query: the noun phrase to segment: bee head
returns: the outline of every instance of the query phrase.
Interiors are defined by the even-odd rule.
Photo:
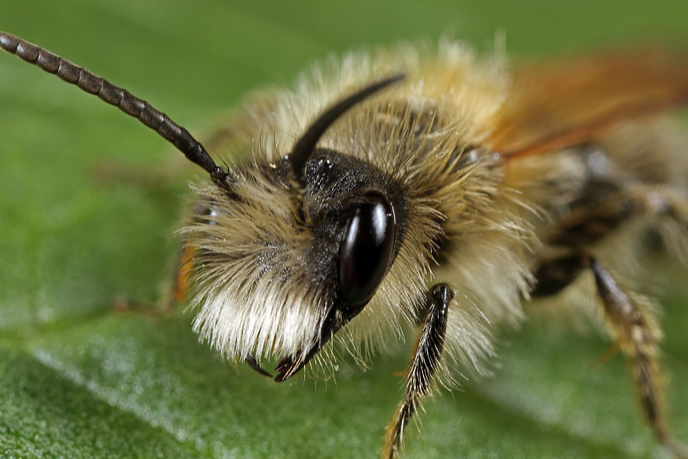
[[[275,356],[282,359],[276,368],[278,382],[287,379],[299,371],[335,333],[361,312],[375,294],[399,250],[404,235],[407,210],[403,192],[393,180],[369,162],[334,150],[316,147],[320,137],[348,108],[402,78],[395,76],[366,87],[341,101],[322,113],[293,146],[292,152],[271,163],[265,156],[254,155],[253,161],[229,173],[231,180],[210,184],[198,189],[199,201],[192,223],[183,230],[188,245],[196,251],[191,280],[192,289],[191,304],[200,308],[194,326],[202,338],[228,357],[255,362],[254,356]]]

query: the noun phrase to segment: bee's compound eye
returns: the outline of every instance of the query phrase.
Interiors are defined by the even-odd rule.
[[[395,235],[395,219],[393,209],[385,195],[378,191],[370,190],[363,194],[354,215],[350,220],[340,247],[340,267],[339,278],[341,291],[344,301],[354,309],[353,314],[358,313],[363,305],[372,297],[385,274],[388,266],[391,261]]]

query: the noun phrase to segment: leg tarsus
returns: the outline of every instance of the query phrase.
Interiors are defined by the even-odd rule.
[[[686,453],[669,432],[664,411],[663,390],[658,360],[660,333],[652,317],[637,306],[631,297],[626,294],[609,271],[592,256],[587,256],[588,264],[594,275],[596,286],[604,307],[604,312],[614,337],[622,351],[629,360],[644,416],[660,442],[668,448],[676,457],[687,458]]]
[[[387,459],[397,458],[405,429],[424,397],[430,392],[433,378],[439,366],[446,333],[448,312],[449,306],[454,297],[454,292],[448,285],[443,283],[435,285],[430,291],[428,299],[429,305],[427,318],[424,323],[423,329],[412,354],[412,358],[407,374],[407,382],[405,390],[405,395],[396,412],[388,429],[385,449],[383,457]]]
[[[559,258],[543,261],[535,272],[538,283],[532,296],[550,296],[558,293],[575,280],[583,269],[587,268],[591,270],[594,276],[597,291],[601,299],[609,330],[615,342],[614,348],[621,350],[629,362],[643,413],[658,440],[672,452],[676,457],[688,459],[688,455],[682,447],[670,434],[664,412],[663,391],[659,360],[659,343],[661,334],[651,314],[640,308],[631,296],[624,291],[610,272],[593,256],[584,250],[578,248]]]

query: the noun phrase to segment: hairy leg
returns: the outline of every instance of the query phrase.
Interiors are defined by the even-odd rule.
[[[611,273],[596,259],[582,250],[561,258],[544,262],[537,270],[538,287],[534,292],[535,296],[542,295],[556,294],[576,278],[583,269],[587,268],[592,271],[610,333],[616,344],[626,357],[631,367],[634,381],[644,416],[658,439],[678,457],[687,458],[686,453],[671,435],[668,426],[663,401],[663,389],[659,359],[659,342],[661,335],[658,327],[650,313],[642,309],[620,285]]]
[[[409,368],[407,372],[405,394],[388,428],[385,448],[383,458],[392,459],[398,457],[405,429],[420,405],[422,398],[430,392],[433,378],[438,368],[444,344],[449,306],[454,297],[454,291],[446,284],[437,284],[431,288],[428,297],[429,304],[427,317],[424,323],[421,334],[414,348]]]

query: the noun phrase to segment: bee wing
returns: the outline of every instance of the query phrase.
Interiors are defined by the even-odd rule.
[[[655,49],[646,49],[639,52],[594,55],[557,63],[523,65],[515,69],[510,94],[485,145],[493,151],[500,152],[507,158],[557,151],[570,146],[587,142],[620,121],[658,113],[688,103],[688,56]]]

